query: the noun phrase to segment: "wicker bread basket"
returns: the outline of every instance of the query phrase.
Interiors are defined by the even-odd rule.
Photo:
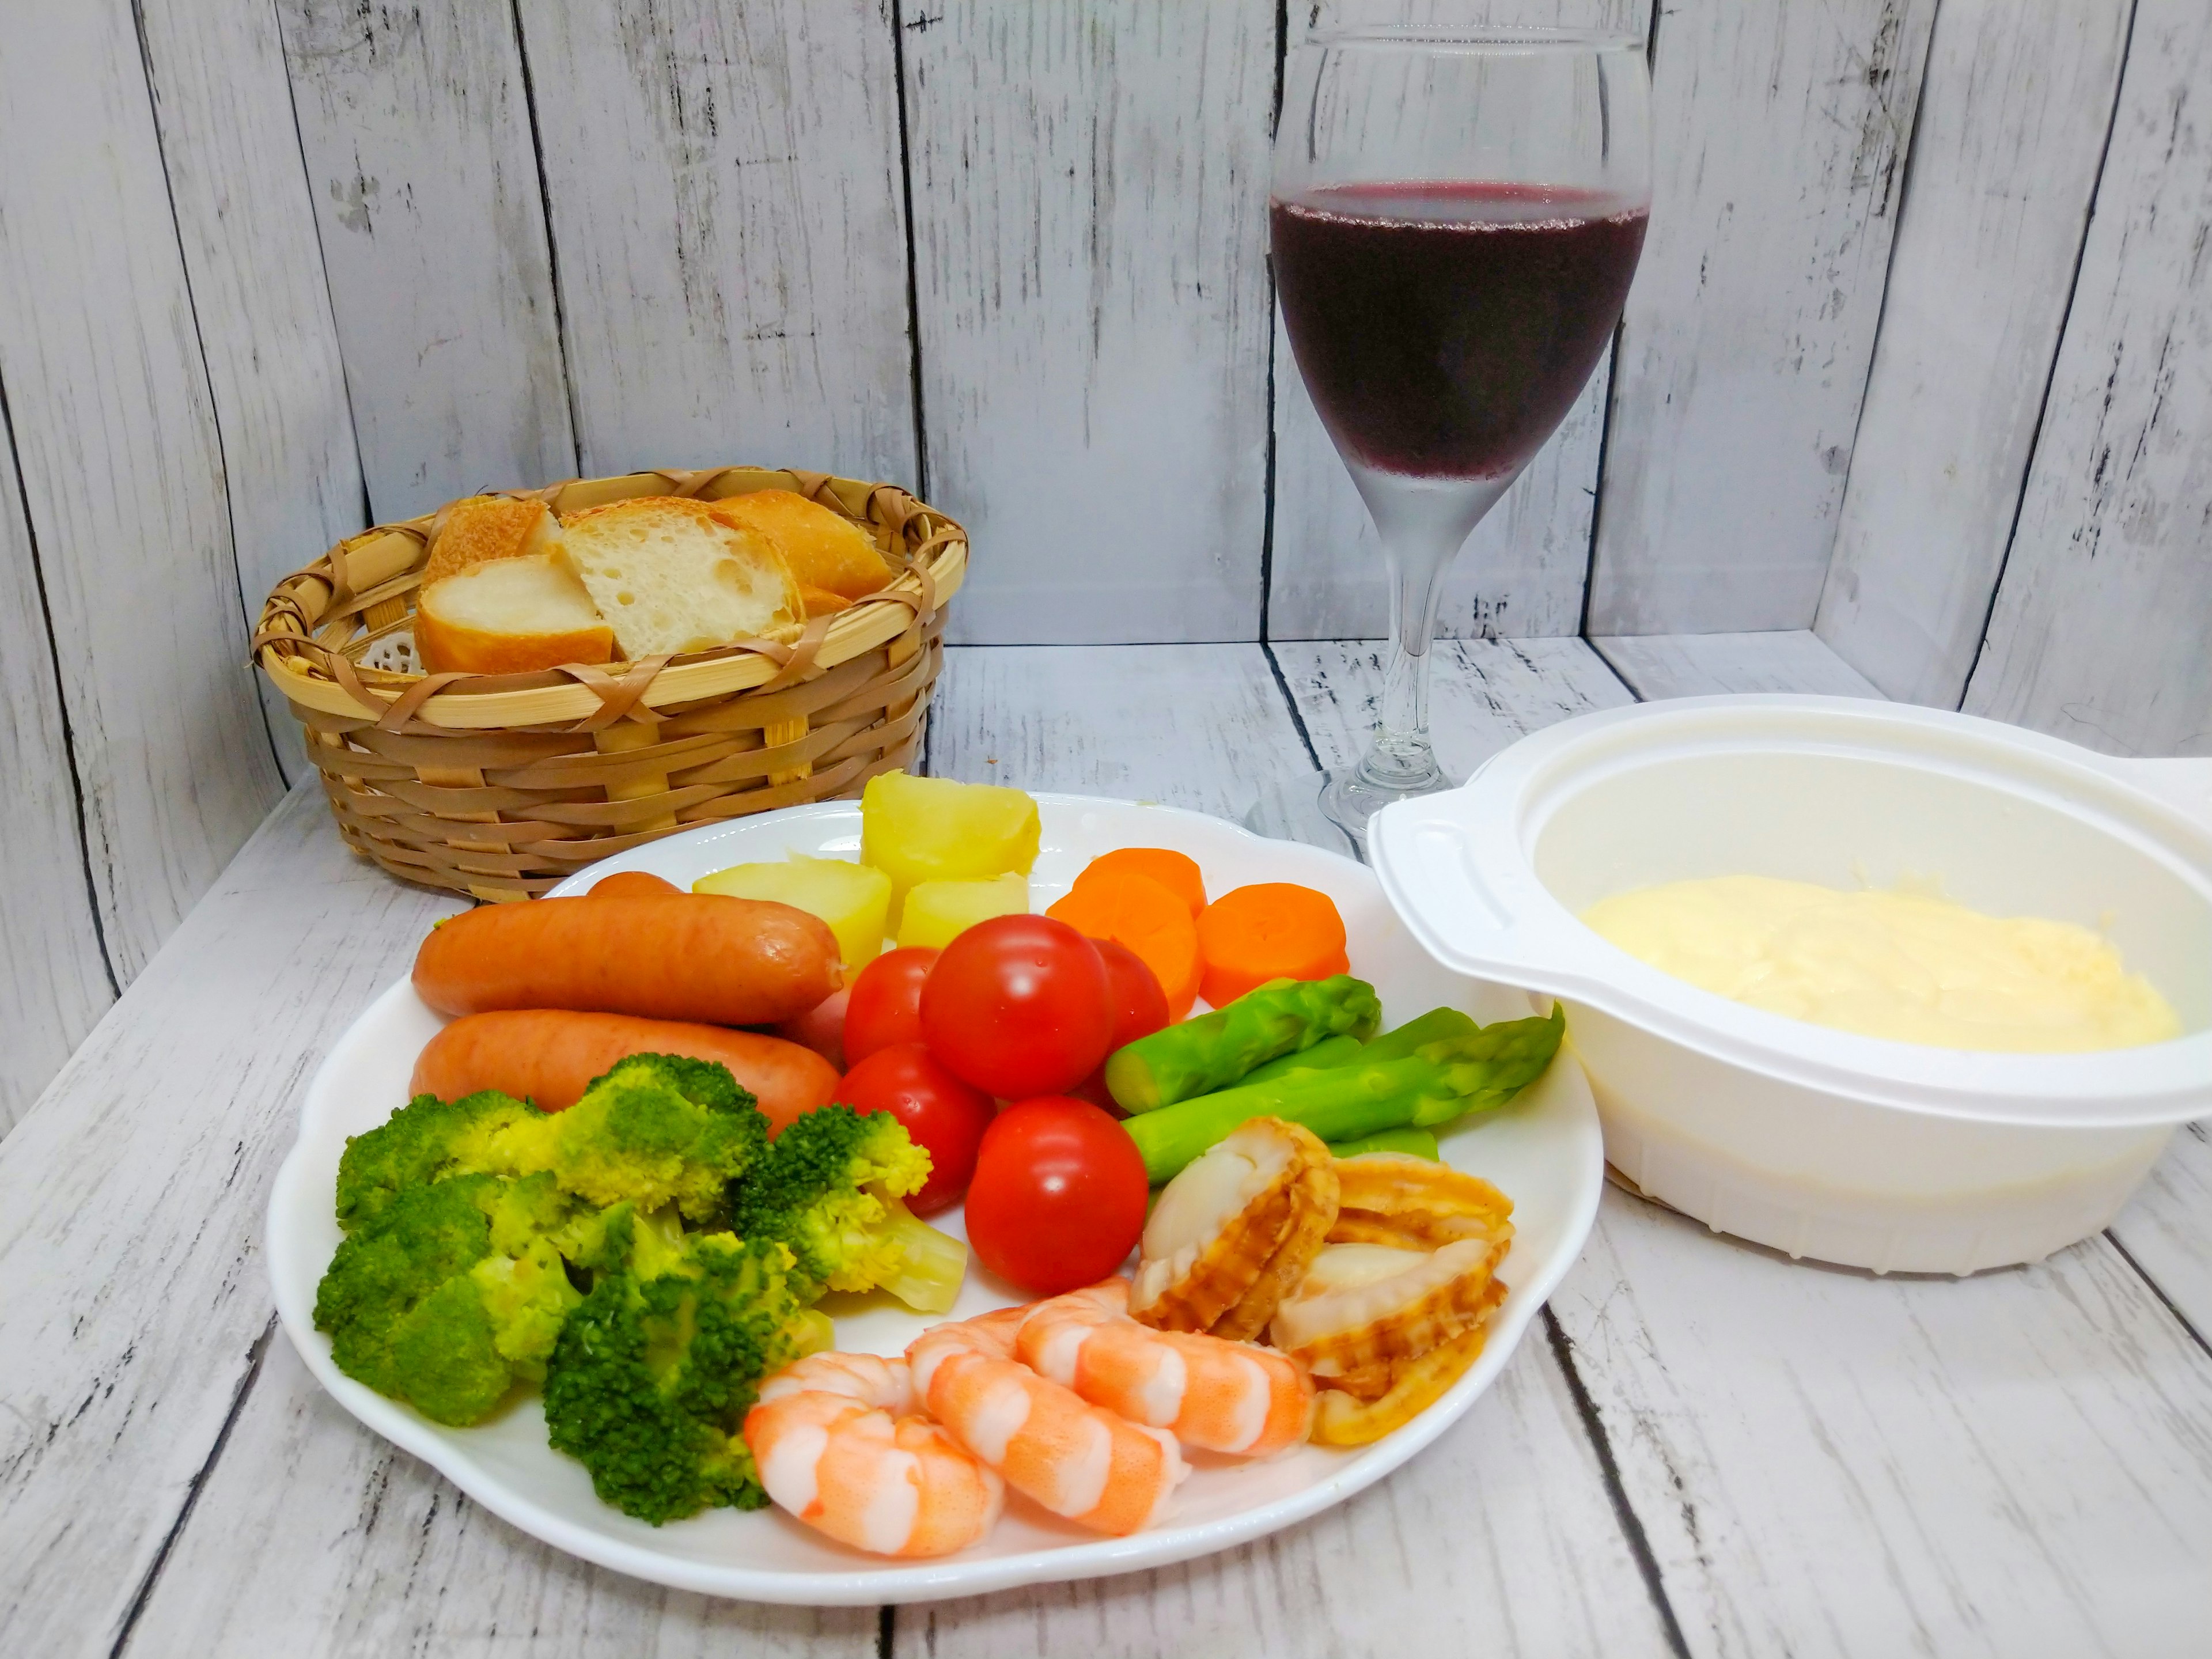
[[[494,901],[534,897],[585,865],[693,824],[857,793],[871,775],[915,762],[941,658],[944,606],[963,580],[968,546],[961,526],[898,489],[799,471],[732,467],[576,480],[528,492],[564,514],[631,496],[676,494],[710,500],[771,487],[803,493],[862,526],[902,574],[886,589],[780,639],[757,639],[683,656],[500,676],[414,672],[411,625],[422,568],[441,515],[380,526],[349,539],[278,586],[265,605],[252,646],[258,662],[299,718],[345,842],[398,878]]]

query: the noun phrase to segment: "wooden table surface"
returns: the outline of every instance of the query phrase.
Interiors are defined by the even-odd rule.
[[[1875,1276],[1791,1262],[1609,1189],[1586,1252],[1496,1388],[1423,1457],[1336,1510],[1243,1549],[1169,1570],[903,1609],[804,1611],[714,1601],[629,1580],[546,1548],[491,1516],[324,1397],[275,1325],[262,1255],[263,1212],[307,1078],[338,1032],[404,968],[424,927],[456,904],[397,884],[343,853],[312,785],[287,798],[0,1148],[0,1655],[397,1654],[916,1656],[1381,1655],[2194,1655],[2212,1650],[2212,1138],[2189,1127],[2113,1228],[2039,1265],[1966,1279]],[[1376,646],[1304,644],[955,649],[937,695],[927,763],[941,775],[1146,798],[1233,815],[1271,775],[1350,754],[1380,682]],[[1872,691],[1808,634],[1440,645],[1434,722],[1445,762],[1462,771],[1522,733],[1583,710],[1701,690]]]

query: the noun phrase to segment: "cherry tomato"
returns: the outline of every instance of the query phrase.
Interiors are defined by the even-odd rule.
[[[1001,1110],[985,1133],[969,1190],[965,1218],[969,1240],[985,1267],[1034,1297],[1053,1296],[1102,1280],[1117,1271],[1140,1237],[1149,1189],[1143,1159],[1126,1131],[1102,1109],[1086,1102],[1060,1096],[1023,1100]]]
[[[921,986],[939,955],[935,947],[902,947],[880,955],[865,966],[850,988],[842,1033],[846,1065],[855,1066],[875,1052],[894,1043],[921,1042],[919,1005]]]
[[[842,1044],[850,988],[839,989],[811,1010],[776,1024],[775,1034],[817,1052],[841,1071],[847,1066]]]
[[[994,1104],[988,1095],[957,1079],[919,1043],[896,1043],[878,1050],[848,1071],[836,1097],[860,1112],[887,1111],[901,1121],[915,1142],[930,1154],[933,1170],[926,1185],[906,1200],[915,1214],[927,1215],[957,1200],[968,1188],[976,1164],[979,1145],[994,1118]]]
[[[1020,914],[992,918],[967,928],[942,950],[922,988],[920,1007],[922,1039],[933,1054],[962,1079],[1000,1097],[1012,1100],[1065,1091],[1083,1079],[1104,1058],[1113,1030],[1106,968],[1092,943],[1067,924],[1039,915]]]
[[[1108,972],[1109,1006],[1114,1018],[1108,1054],[1170,1023],[1167,1000],[1154,971],[1135,953],[1115,940],[1092,939]],[[1119,1115],[1120,1109],[1105,1086],[1103,1061],[1071,1093]]]

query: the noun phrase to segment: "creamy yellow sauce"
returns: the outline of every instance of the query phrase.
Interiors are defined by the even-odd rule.
[[[2153,1043],[2182,1035],[2177,1013],[2142,975],[2129,975],[2115,946],[2081,926],[2030,917],[1992,918],[1948,900],[1900,892],[1847,891],[1754,875],[1679,882],[1617,895],[1589,906],[1580,919],[1613,944],[1662,971],[1741,1003],[1820,1025],[1897,1041],[1954,1048],[2021,1052],[2087,1051]]]

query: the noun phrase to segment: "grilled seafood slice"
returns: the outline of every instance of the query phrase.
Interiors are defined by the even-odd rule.
[[[1130,1302],[1132,1316],[1160,1330],[1206,1331],[1258,1291],[1237,1322],[1249,1335],[1263,1326],[1284,1286],[1295,1283],[1327,1231],[1327,1220],[1315,1224],[1316,1212],[1334,1218],[1336,1182],[1328,1150],[1310,1130],[1275,1118],[1249,1120],[1187,1167],[1165,1186],[1145,1228]]]
[[[1510,1246],[1509,1225],[1492,1237],[1459,1239],[1431,1251],[1363,1243],[1328,1244],[1318,1253],[1295,1295],[1280,1306],[1270,1327],[1273,1344],[1309,1365],[1321,1384],[1379,1363],[1414,1358],[1450,1340],[1487,1310],[1485,1298],[1497,1265]]]
[[[1324,1387],[1318,1395],[1311,1438],[1319,1444],[1352,1445],[1368,1443],[1405,1424],[1436,1401],[1472,1365],[1481,1352],[1486,1339],[1488,1308],[1504,1298],[1504,1286],[1493,1279],[1485,1294],[1486,1305],[1481,1313],[1446,1341],[1414,1358],[1388,1363],[1389,1384],[1379,1395],[1367,1399],[1348,1389]]]
[[[1307,1165],[1299,1174],[1293,1188],[1291,1224],[1244,1294],[1212,1325],[1212,1334],[1231,1340],[1247,1341],[1260,1339],[1283,1299],[1298,1286],[1316,1255],[1331,1235],[1339,1211],[1335,1160],[1328,1159]]]
[[[1184,1444],[1245,1457],[1268,1457],[1306,1439],[1314,1388],[1299,1366],[1279,1352],[1205,1334],[1157,1331],[1127,1316],[1127,1280],[1114,1279],[1040,1303],[1030,1310],[1017,1336],[1018,1354],[1032,1369],[1091,1402],[1137,1423],[1170,1431]]]
[[[1490,1182],[1440,1164],[1400,1153],[1370,1153],[1334,1162],[1341,1194],[1339,1213],[1327,1237],[1330,1243],[1356,1243],[1430,1249],[1463,1239],[1492,1237],[1503,1228],[1509,1235],[1512,1201]]]

